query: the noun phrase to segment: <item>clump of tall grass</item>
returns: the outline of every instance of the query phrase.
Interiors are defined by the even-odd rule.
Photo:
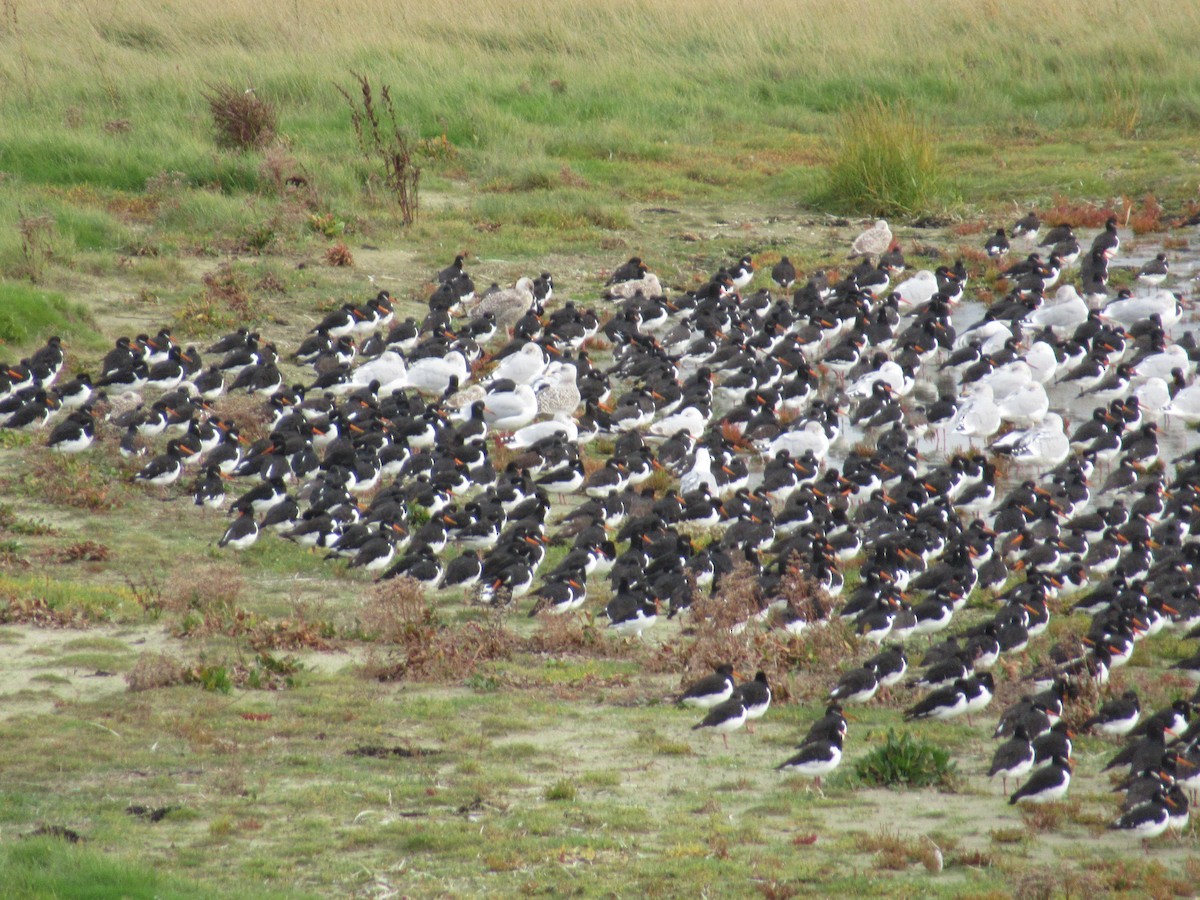
[[[216,140],[219,145],[228,149],[241,150],[259,149],[268,145],[274,140],[277,126],[277,114],[273,104],[258,97],[252,89],[241,90],[230,84],[211,85],[204,97],[209,107]]]
[[[941,178],[936,142],[931,126],[906,103],[885,103],[880,97],[871,97],[845,113],[837,123],[829,145],[830,161],[827,182],[822,199],[824,204],[841,212],[875,215],[912,215],[930,211],[940,198]]]

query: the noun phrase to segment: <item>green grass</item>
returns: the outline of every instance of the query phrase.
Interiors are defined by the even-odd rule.
[[[68,300],[63,293],[39,289],[30,285],[9,281],[0,281],[0,342],[23,345],[44,340],[54,334],[95,347],[95,339],[91,330],[92,318],[83,305]]]
[[[103,17],[67,15],[65,0],[27,10],[0,34],[0,109],[8,126],[0,140],[0,211],[19,216],[49,214],[56,223],[58,260],[135,245],[218,253],[273,221],[295,236],[313,212],[353,224],[395,215],[376,188],[363,193],[371,171],[359,154],[338,84],[349,85],[352,68],[391,88],[397,109],[430,150],[419,158],[428,197],[421,214],[446,228],[463,212],[472,226],[461,235],[482,248],[542,253],[617,237],[636,223],[629,205],[690,200],[820,203],[837,212],[911,212],[1005,198],[1043,198],[1067,184],[1094,196],[1195,193],[1194,161],[1183,140],[1200,122],[1200,12],[1161,0],[1095,15],[1084,0],[1068,0],[1032,35],[1027,22],[1046,11],[1029,0],[1001,5],[942,0],[919,6],[886,0],[864,18],[856,8],[768,0],[731,24],[712,0],[653,4],[572,0],[567,8],[516,22],[491,0],[391,5],[369,0],[336,11],[308,1],[277,8],[229,0],[199,10],[174,0],[164,6],[134,1]],[[229,152],[216,146],[204,93],[215,72],[277,106],[282,143],[265,151]],[[856,111],[877,102],[887,120],[853,139]],[[307,177],[312,193],[277,193],[273,172]],[[957,196],[945,197],[920,155],[940,146],[937,182],[955,184]],[[0,254],[11,259],[20,242],[13,232],[0,234]],[[882,170],[882,183],[854,184],[874,167]],[[391,27],[405,32],[403,53],[393,47]],[[827,144],[842,127],[843,149]],[[921,122],[935,137],[912,131]]]
[[[0,844],[0,869],[3,873],[5,895],[16,900],[68,897],[96,900],[154,900],[161,897],[184,898],[200,898],[213,896],[212,890],[171,875],[167,875],[145,864],[52,837],[39,837]],[[238,895],[255,896],[254,888],[247,886],[248,895],[237,889]],[[220,891],[220,895],[233,896],[233,892]]]

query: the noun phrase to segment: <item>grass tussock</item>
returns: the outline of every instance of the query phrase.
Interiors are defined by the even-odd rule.
[[[188,669],[179,659],[167,653],[147,652],[140,655],[134,665],[124,676],[129,692],[139,692],[180,685],[187,682]]]
[[[545,800],[553,802],[569,802],[573,803],[577,799],[578,789],[574,782],[568,779],[561,779],[546,788],[545,795]]]
[[[830,161],[822,205],[839,212],[881,216],[916,215],[932,212],[941,200],[942,174],[933,127],[907,103],[885,103],[880,97],[872,97],[846,112],[836,126],[829,148]]]

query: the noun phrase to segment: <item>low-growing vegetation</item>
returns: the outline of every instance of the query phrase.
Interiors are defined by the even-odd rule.
[[[289,383],[300,376],[288,354],[331,311],[388,289],[402,318],[424,318],[432,274],[465,253],[479,289],[552,269],[557,295],[607,315],[601,286],[616,263],[640,253],[677,293],[749,250],[766,288],[770,266],[789,253],[801,272],[846,273],[846,244],[865,224],[840,217],[888,214],[913,269],[965,258],[984,300],[996,298],[999,266],[981,251],[984,235],[1034,208],[1045,222],[1095,230],[1114,214],[1125,233],[1191,252],[1198,202],[1193,133],[1200,118],[1200,11],[1163,0],[1096,10],[1082,0],[1045,5],[883,0],[870,8],[770,0],[736,16],[711,0],[545,4],[444,3],[123,3],[102,12],[54,0],[0,6],[0,357],[13,364],[58,334],[68,351],[61,381],[95,368],[116,337],[168,327],[213,363],[209,340],[241,326],[278,341]],[[818,624],[835,601],[792,568],[769,599],[740,568],[640,639],[614,637],[602,612],[610,590],[596,584],[579,613],[526,617],[531,598],[492,609],[470,591],[438,591],[403,578],[383,581],[271,534],[241,554],[217,547],[227,515],[195,507],[184,485],[149,489],[130,481],[144,460],[118,454],[119,427],[100,419],[97,448],[75,455],[48,452],[44,432],[0,431],[0,770],[0,893],[17,897],[618,895],[809,896],[1185,895],[1198,878],[1194,831],[1154,845],[1150,859],[1100,833],[1117,811],[1098,763],[1113,750],[1108,739],[1079,735],[1071,800],[1017,812],[985,776],[991,723],[900,724],[913,692],[901,685],[851,714],[843,764],[823,785],[775,771],[824,706],[831,683],[877,650],[839,618],[791,636],[767,601]],[[764,671],[774,703],[753,734],[693,732],[699,715],[674,703],[682,688],[725,662],[745,681]],[[1128,685],[1157,705],[1192,689],[1160,668],[1191,646],[1162,636],[1109,683],[1073,698],[1065,718],[1075,726]],[[275,427],[261,399],[236,393],[212,405],[252,445]],[[1017,672],[1000,662],[993,710],[1018,695]],[[590,474],[613,445],[599,440],[583,458]],[[597,335],[582,348],[603,362],[614,342]],[[1114,264],[1112,286],[1134,285],[1134,270]],[[660,493],[676,480],[660,472],[644,484]],[[438,514],[412,503],[410,528]],[[1054,606],[1053,638],[1069,615],[1066,601]],[[970,619],[990,600],[978,592],[961,615]],[[497,446],[491,460],[501,470],[517,452]]]
[[[950,754],[945,748],[926,740],[915,738],[908,731],[898,735],[890,729],[885,742],[860,759],[854,768],[857,776],[863,783],[885,787],[951,787],[955,776],[955,767]]]

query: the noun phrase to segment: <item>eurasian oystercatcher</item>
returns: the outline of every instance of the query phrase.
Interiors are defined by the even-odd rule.
[[[744,726],[747,718],[747,710],[740,694],[735,692],[730,698],[712,707],[702,721],[693,726],[693,730],[704,728],[710,728],[721,734],[725,746],[728,750],[727,734]]]

